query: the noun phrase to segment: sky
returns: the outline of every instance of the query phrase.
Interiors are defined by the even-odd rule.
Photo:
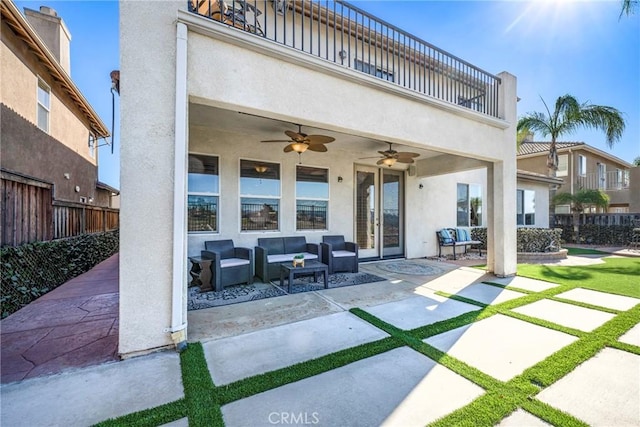
[[[582,103],[611,106],[621,111],[626,122],[626,129],[621,139],[610,150],[602,131],[580,129],[560,140],[584,142],[630,163],[640,155],[640,9],[633,15],[620,17],[621,0],[597,1],[546,0],[524,1],[353,1],[354,5],[492,74],[505,71],[517,77],[518,117],[530,112],[546,112],[543,99],[551,110],[558,96],[572,94]],[[53,7],[63,19],[71,34],[71,77],[106,125],[112,130],[112,100],[110,72],[119,68],[118,1],[38,1],[16,1],[17,7],[37,9],[42,5]],[[99,180],[119,189],[119,100],[117,94],[114,98],[116,107],[114,149],[111,155],[111,146],[101,146],[99,154]],[[544,140],[541,135],[536,135],[536,140]]]

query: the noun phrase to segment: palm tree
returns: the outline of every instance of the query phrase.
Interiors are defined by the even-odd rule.
[[[606,211],[610,200],[609,196],[603,190],[583,189],[574,194],[568,193],[559,193],[553,197],[553,205],[563,205],[570,204],[573,215],[574,239],[574,243],[579,243],[579,213],[583,214],[587,207],[593,206],[601,208]]]
[[[553,112],[550,111],[545,101],[541,98],[548,114],[538,112],[528,113],[519,119],[517,126],[518,135],[525,131],[538,132],[544,137],[550,136],[551,140],[550,148],[547,160],[548,175],[555,178],[558,165],[556,142],[560,136],[570,134],[582,127],[603,130],[606,135],[606,142],[610,148],[621,138],[626,124],[621,112],[612,107],[579,103],[575,97],[567,94],[558,98]],[[554,209],[550,202],[550,226],[553,226]],[[552,201],[556,190],[552,187],[550,191],[550,201]]]
[[[622,3],[622,9],[620,14],[620,18],[624,15],[629,16],[636,12],[637,7],[638,9],[639,1],[637,0],[623,0]]]

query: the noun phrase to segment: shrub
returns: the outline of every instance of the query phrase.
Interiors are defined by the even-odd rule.
[[[562,233],[562,229],[528,228],[517,228],[517,252],[554,252],[560,249]],[[487,229],[484,227],[471,228],[471,234],[472,240],[482,241],[482,248],[486,250],[487,246]]]
[[[586,224],[579,225],[579,234],[580,242],[574,242],[574,234],[572,225],[567,225],[562,227],[563,231],[563,238],[567,241],[583,244],[590,244],[608,246],[626,246],[632,241],[633,231],[633,225],[608,225]]]
[[[103,260],[118,252],[119,242],[119,232],[116,230],[102,233],[90,234],[64,239],[27,244],[17,247],[7,247],[0,249],[1,275],[1,318],[8,316],[34,300],[73,278],[89,270]]]

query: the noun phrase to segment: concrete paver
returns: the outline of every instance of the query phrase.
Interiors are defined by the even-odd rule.
[[[624,296],[609,294],[608,293],[581,288],[576,288],[569,291],[556,295],[555,297],[576,301],[582,302],[602,307],[624,311],[628,310],[640,303],[640,299]]]
[[[534,279],[518,276],[511,277],[499,278],[497,277],[486,281],[506,286],[508,287],[506,288],[513,287],[531,291],[534,292],[541,292],[545,290],[553,288],[558,286],[557,284]]]
[[[640,426],[640,383],[639,379],[640,367],[640,356],[631,353],[609,348],[605,348],[554,384],[538,393],[538,397],[541,401],[567,412],[592,426]]]
[[[638,346],[640,346],[640,323],[636,325],[620,337],[619,340],[621,342]]]
[[[227,384],[237,380],[270,371],[322,356],[340,350],[387,337],[387,334],[348,312],[344,312],[306,320],[246,334],[205,343],[203,347],[205,355],[215,385]]]
[[[576,340],[575,337],[502,315],[495,315],[488,318],[429,338],[423,341],[450,355],[459,359],[502,381],[506,381],[521,373],[527,368],[541,361],[553,353]]]
[[[0,424],[4,426],[20,427],[69,426],[90,425],[111,418],[178,400],[183,397],[183,393],[179,355],[174,352],[164,352],[143,357],[70,371],[61,374],[27,380],[2,386],[0,390],[1,402]]]
[[[521,409],[519,409],[514,412],[508,416],[503,419],[496,427],[544,427],[552,425],[547,423],[533,415]]]
[[[613,314],[555,301],[543,299],[517,308],[512,311],[545,320],[564,326],[588,332],[593,330],[615,317]]]
[[[480,283],[470,285],[456,292],[455,295],[463,297],[489,305],[493,305],[501,303],[524,296],[525,294],[502,288]]]
[[[343,367],[234,402],[221,407],[226,426],[271,426],[275,424],[314,424],[333,426],[347,426],[400,425],[405,426],[424,425],[468,403],[483,393],[482,389],[413,350],[403,347],[347,365]],[[295,423],[291,419],[300,420]]]
[[[412,329],[452,318],[471,311],[480,310],[480,307],[462,302],[439,296],[432,293],[430,296],[416,296],[399,301],[382,304],[364,309],[368,312],[384,321],[404,330]]]

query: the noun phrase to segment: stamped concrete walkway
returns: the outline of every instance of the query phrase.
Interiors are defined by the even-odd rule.
[[[118,273],[119,255],[116,254],[99,264],[91,270],[69,281],[4,319],[0,323],[1,363],[0,361],[1,382],[5,383],[62,372],[66,369],[84,367],[117,360],[119,294],[118,293]]]

